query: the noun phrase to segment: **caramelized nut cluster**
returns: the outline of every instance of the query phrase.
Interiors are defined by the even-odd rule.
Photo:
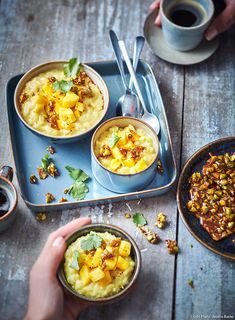
[[[235,233],[235,152],[232,154],[227,153],[225,154],[216,156],[216,155],[209,154],[210,157],[202,169],[202,174],[198,172],[193,173],[189,180],[190,186],[189,195],[190,193],[190,199],[187,203],[187,209],[199,219],[201,224],[214,240],[218,241],[234,233]]]

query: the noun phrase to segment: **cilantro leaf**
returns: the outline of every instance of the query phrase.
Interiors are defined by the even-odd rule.
[[[113,133],[110,139],[109,144],[109,145],[111,148],[115,146],[116,144],[120,139],[120,137],[114,133]]]
[[[73,58],[69,60],[69,62],[64,65],[64,73],[66,77],[72,77],[78,75],[80,71],[80,62],[78,58]]]
[[[61,91],[65,93],[69,91],[72,87],[73,86],[73,82],[72,81],[68,81],[62,80],[61,81],[57,81],[53,83],[53,89],[56,91],[60,90]]]
[[[47,166],[48,168],[50,158],[48,154],[46,154],[41,160],[41,166],[46,172],[47,170]]]
[[[76,270],[79,270],[80,266],[79,268],[78,258],[79,260],[79,251],[77,250],[74,251],[73,259],[70,265],[70,268],[72,268]]]
[[[81,241],[81,249],[84,251],[88,251],[90,250],[99,248],[101,246],[102,242],[103,239],[98,235],[96,234],[89,234],[89,236],[85,239]]]
[[[133,222],[138,226],[143,226],[147,224],[147,222],[145,218],[142,213],[135,213],[133,216]]]
[[[65,167],[68,172],[69,172],[69,176],[73,179],[75,180],[84,182],[89,179],[89,177],[83,170],[79,169],[75,169],[69,166],[67,166]]]
[[[75,181],[71,187],[70,188],[68,192],[74,199],[79,200],[83,200],[85,198],[86,194],[89,190],[85,183],[81,181]]]

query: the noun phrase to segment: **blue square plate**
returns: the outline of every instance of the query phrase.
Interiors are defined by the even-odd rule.
[[[116,201],[127,200],[157,196],[169,190],[176,179],[176,168],[166,116],[159,90],[153,73],[149,65],[140,60],[137,72],[137,77],[143,93],[145,101],[150,111],[158,116],[160,122],[161,130],[159,135],[160,145],[159,158],[161,159],[165,172],[161,175],[157,173],[153,181],[143,190],[126,194],[118,194],[110,191],[101,186],[95,179],[92,174],[91,167],[90,144],[91,136],[81,141],[68,144],[53,144],[56,150],[55,154],[51,156],[60,173],[59,177],[53,178],[49,177],[45,180],[39,180],[38,184],[30,184],[29,179],[30,175],[37,174],[37,167],[40,165],[41,159],[47,152],[47,148],[51,143],[50,139],[39,136],[29,130],[21,121],[17,115],[14,106],[14,90],[22,75],[18,75],[10,79],[6,88],[6,93],[8,116],[11,139],[17,175],[23,199],[29,208],[34,211],[43,211],[60,210]],[[104,61],[100,62],[87,63],[101,75],[106,83],[110,94],[110,103],[108,112],[104,120],[116,116],[116,104],[118,99],[124,92],[120,75],[115,61]],[[75,201],[68,195],[64,195],[63,190],[72,184],[72,181],[64,167],[67,165],[84,170],[91,178],[88,184],[89,191],[84,200],[79,201]],[[61,197],[65,197],[70,201],[63,203],[54,202],[49,204],[45,204],[45,192],[51,192],[55,197],[57,202]]]

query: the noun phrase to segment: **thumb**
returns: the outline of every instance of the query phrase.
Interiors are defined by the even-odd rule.
[[[229,5],[227,5],[227,6],[221,14],[217,16],[214,20],[210,25],[207,30],[205,34],[205,38],[209,41],[213,39],[219,34],[227,30],[234,22],[234,17],[231,13],[231,9]]]
[[[62,261],[66,248],[66,244],[64,239],[62,236],[58,236],[56,239],[47,246],[46,250],[43,250],[37,262],[37,265],[41,267],[44,271],[44,275],[46,272],[50,277],[54,278],[56,277],[56,273],[60,263]]]

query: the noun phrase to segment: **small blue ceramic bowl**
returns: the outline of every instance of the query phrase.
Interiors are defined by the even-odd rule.
[[[83,139],[92,133],[105,116],[107,112],[109,104],[109,94],[108,89],[105,82],[99,74],[92,68],[85,64],[81,64],[85,72],[90,78],[99,88],[103,96],[104,107],[103,108],[103,112],[100,118],[85,131],[80,133],[69,136],[58,135],[58,136],[51,135],[41,131],[37,130],[27,123],[21,114],[20,109],[20,104],[19,102],[20,96],[27,82],[42,73],[52,70],[63,70],[64,66],[68,61],[51,61],[38,65],[27,72],[20,80],[15,90],[14,101],[16,112],[20,119],[26,127],[35,133],[46,138],[49,138],[52,143],[69,143]]]
[[[18,199],[16,190],[14,186],[11,181],[12,181],[13,177],[13,170],[11,167],[7,166],[3,166],[0,170],[0,187],[8,198],[9,202],[9,206],[8,210],[4,215],[0,216],[0,233],[6,230],[14,221],[16,217],[17,211],[16,212],[17,203]]]
[[[141,190],[151,182],[155,176],[156,172],[158,151],[159,151],[159,143],[158,138],[156,134],[152,128],[146,123],[142,120],[130,117],[116,117],[108,120],[99,126],[94,133],[92,137],[91,144],[91,151],[92,171],[94,176],[99,183],[107,189],[119,193],[127,193]],[[136,128],[140,128],[144,130],[152,139],[154,147],[156,151],[156,155],[152,163],[144,170],[140,172],[132,174],[121,174],[113,172],[106,168],[100,163],[95,154],[94,150],[96,141],[100,136],[104,132],[108,130],[111,126],[125,127],[129,125],[132,125]]]
[[[160,13],[162,25],[163,33],[164,37],[169,45],[173,48],[178,51],[188,51],[193,49],[198,46],[204,37],[204,33],[210,22],[213,16],[214,12],[214,5],[212,0],[162,0],[160,7]],[[177,11],[190,12],[195,18],[194,23],[190,26],[184,26],[174,23],[171,18],[172,14]],[[183,18],[181,15],[181,21]]]

